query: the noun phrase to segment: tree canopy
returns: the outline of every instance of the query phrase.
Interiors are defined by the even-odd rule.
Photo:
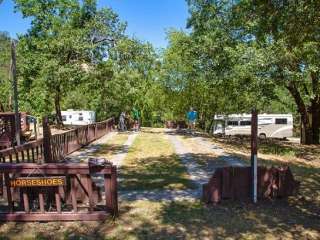
[[[32,19],[31,26],[27,33],[19,36],[17,53],[20,100],[20,108],[38,116],[55,113],[58,123],[62,123],[61,110],[69,108],[95,110],[99,119],[118,115],[123,111],[129,111],[134,107],[141,110],[144,125],[158,124],[166,120],[177,120],[185,118],[185,113],[192,105],[199,113],[200,127],[207,129],[215,114],[244,113],[255,107],[261,112],[283,113],[292,112],[302,127],[302,139],[304,143],[319,143],[320,113],[319,59],[320,47],[319,18],[319,1],[294,0],[268,1],[241,0],[237,1],[225,0],[188,0],[189,12],[188,31],[171,30],[167,32],[168,45],[165,49],[157,50],[149,43],[127,36],[125,32],[127,23],[121,21],[118,15],[111,8],[98,8],[95,0],[42,0],[15,0],[16,10]],[[0,33],[0,78],[1,84],[0,101],[2,110],[10,110],[10,39],[7,33]]]

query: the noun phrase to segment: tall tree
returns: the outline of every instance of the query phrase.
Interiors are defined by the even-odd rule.
[[[78,86],[86,79],[87,68],[100,62],[107,56],[107,50],[114,44],[124,31],[125,25],[119,22],[117,15],[107,8],[97,10],[96,1],[87,0],[81,5],[79,1],[74,0],[36,1],[16,0],[16,8],[21,11],[24,17],[32,17],[31,29],[24,35],[20,37],[19,48],[20,60],[20,75],[22,76],[25,95],[26,100],[32,108],[40,105],[39,111],[50,113],[52,104],[56,113],[56,117],[58,124],[62,125],[61,107],[61,103],[63,99],[69,91]]]
[[[11,107],[11,100],[10,95],[11,97],[10,70],[10,46],[11,40],[7,32],[0,32],[0,111],[5,111],[12,110]]]
[[[302,143],[310,144],[312,143],[319,144],[320,138],[320,64],[318,60],[320,55],[320,33],[319,26],[320,22],[319,1],[304,1],[283,0],[279,1],[241,1],[233,7],[233,12],[240,31],[255,38],[261,49],[267,49],[269,54],[273,56],[272,61],[269,62],[268,74],[275,84],[288,90],[295,102],[297,110],[301,117],[302,128],[301,131],[301,139]]]

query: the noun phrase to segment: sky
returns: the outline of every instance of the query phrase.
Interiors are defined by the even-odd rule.
[[[128,25],[127,30],[128,35],[137,37],[138,39],[152,43],[157,48],[166,47],[167,43],[166,36],[166,31],[172,28],[185,30],[188,13],[187,4],[185,0],[98,0],[98,6],[103,7],[107,6],[112,8],[119,16],[122,21],[126,21]],[[30,26],[30,19],[24,19],[20,13],[14,13],[14,5],[12,0],[3,0],[2,4],[0,4],[0,31],[5,31],[9,32],[10,36],[15,38],[19,34],[25,33]]]

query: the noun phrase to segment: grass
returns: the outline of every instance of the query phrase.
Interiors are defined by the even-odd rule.
[[[205,206],[200,201],[190,202],[186,201],[174,202],[157,202],[141,200],[130,202],[121,202],[120,209],[120,217],[114,221],[108,220],[105,222],[86,222],[82,223],[78,222],[68,223],[47,223],[11,224],[6,228],[10,233],[8,234],[0,228],[0,234],[3,232],[2,239],[122,239],[136,240],[146,239],[310,239],[319,239],[319,219],[314,213],[305,211],[305,208],[301,208],[285,200],[280,200],[272,202],[261,202],[257,205],[226,202],[217,206]]]
[[[284,159],[298,161],[311,162],[319,164],[320,168],[320,149],[319,145],[301,145],[297,143],[275,139],[267,139],[259,142],[259,154],[266,155],[264,156],[281,157]],[[229,138],[212,138],[216,144],[221,144],[225,148],[229,148],[233,150],[238,150],[244,152],[248,152],[250,148],[250,137],[244,137],[240,138],[236,137],[231,137]]]
[[[301,157],[276,154],[269,152],[259,155],[259,163],[265,165],[289,164],[297,180],[301,181],[301,189],[297,196],[269,201],[259,201],[257,205],[228,201],[223,202],[216,206],[208,206],[198,201],[149,201],[145,200],[131,201],[120,201],[120,216],[114,222],[111,218],[104,222],[40,223],[10,223],[0,224],[0,239],[117,239],[220,239],[320,239],[320,168],[318,164],[320,158],[305,159]],[[171,188],[186,188],[189,184],[184,168],[174,154],[171,144],[161,130],[144,129],[136,139],[125,161],[124,173],[120,176],[125,178],[123,183],[126,189],[149,190]],[[214,138],[215,143],[226,148],[228,152],[242,157],[245,161],[249,161],[249,148],[239,144],[230,144]],[[216,158],[193,144],[191,139],[184,138],[188,145],[199,158],[204,157],[201,161],[205,163],[206,159]],[[121,137],[119,134],[119,141],[116,145],[121,145]],[[308,151],[307,156],[313,155]]]
[[[177,137],[179,138],[178,139],[183,142],[184,146],[189,150],[189,154],[199,165],[201,167],[205,170],[209,171],[213,168],[227,166],[226,162],[218,158],[218,157],[219,156],[209,149],[204,147],[199,147],[199,145],[196,140],[188,135],[181,135]]]
[[[101,157],[105,158],[110,161],[111,161],[113,156],[119,152],[123,150],[123,146],[122,146],[126,141],[128,138],[128,134],[126,133],[119,133],[111,139],[108,143],[104,144],[102,144],[100,149],[92,154],[97,157]]]
[[[120,172],[120,177],[124,179],[120,185],[120,189],[125,190],[141,190],[164,189],[184,189],[193,187],[190,181],[185,168],[176,154],[170,142],[161,129],[153,129],[145,128],[140,133],[131,147],[125,160]]]

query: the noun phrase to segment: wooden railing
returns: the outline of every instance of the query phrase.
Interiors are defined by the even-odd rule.
[[[4,180],[2,196],[0,203],[0,221],[74,221],[79,220],[92,221],[103,220],[109,215],[118,216],[117,171],[115,166],[108,162],[98,165],[89,164],[61,163],[38,164],[30,163],[19,163],[15,164],[7,163],[0,163],[0,175],[4,176]],[[102,188],[98,187],[91,177],[92,174],[101,174],[104,187],[104,196],[101,196],[102,192]]]
[[[114,119],[110,117],[110,119],[100,122],[79,127],[63,133],[51,135],[51,150],[53,159],[57,162],[64,160],[65,156],[87,145],[93,141],[101,137],[112,130],[114,125]],[[0,161],[4,163],[8,162],[13,163],[44,163],[44,140],[40,139],[12,148],[8,148],[4,150],[0,150]]]

